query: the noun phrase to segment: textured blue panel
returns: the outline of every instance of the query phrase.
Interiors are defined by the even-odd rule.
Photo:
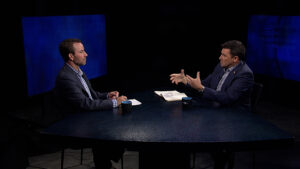
[[[22,20],[24,43],[27,77],[28,95],[34,95],[48,91],[54,88],[56,76],[64,63],[62,58],[59,53],[58,46],[61,41],[68,38],[78,38],[82,40],[86,51],[88,54],[86,66],[82,66],[82,70],[86,73],[89,78],[94,78],[107,74],[106,41],[106,36],[105,15],[79,15],[77,16],[55,16],[33,17],[23,17]]]
[[[249,65],[253,70],[256,73],[268,75],[274,77],[292,80],[300,81],[300,51],[299,53],[300,45],[300,16],[278,16],[256,15],[252,15],[249,20],[248,30],[247,61]]]

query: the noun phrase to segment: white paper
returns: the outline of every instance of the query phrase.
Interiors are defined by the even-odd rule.
[[[127,100],[132,102],[132,106],[140,105],[143,104],[139,101],[135,99],[129,99]]]

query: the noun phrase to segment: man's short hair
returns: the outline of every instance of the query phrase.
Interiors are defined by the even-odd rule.
[[[238,56],[240,60],[245,61],[246,59],[245,52],[246,54],[246,49],[242,42],[237,40],[231,40],[229,41],[228,41],[222,44],[221,47],[226,49],[230,49],[231,55],[234,56]]]
[[[81,43],[83,42],[79,39],[66,39],[62,41],[59,46],[59,50],[61,55],[65,62],[67,62],[69,59],[69,53],[73,53],[74,55],[74,51],[73,44],[76,43]]]

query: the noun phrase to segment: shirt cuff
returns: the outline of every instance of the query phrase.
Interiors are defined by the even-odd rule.
[[[205,87],[204,85],[202,90],[199,90],[199,92],[204,92],[205,88]]]
[[[117,100],[116,99],[112,99],[113,104],[113,108],[118,107],[117,102]]]

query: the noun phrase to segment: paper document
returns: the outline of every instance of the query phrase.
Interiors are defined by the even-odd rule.
[[[135,99],[127,99],[132,102],[132,106],[140,105],[143,104],[139,101]]]
[[[182,97],[186,97],[188,96],[184,93],[181,93],[175,90],[171,90],[173,91],[154,91],[157,95],[161,96],[167,101],[178,101],[182,100]]]

